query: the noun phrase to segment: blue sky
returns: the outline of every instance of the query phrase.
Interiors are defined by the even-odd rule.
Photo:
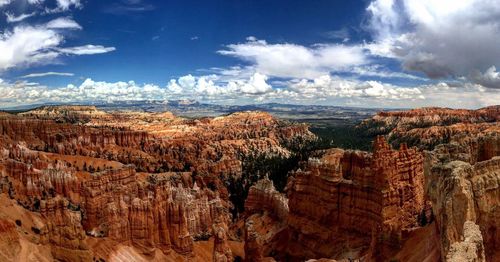
[[[0,107],[49,102],[76,102],[157,99],[194,99],[206,102],[229,104],[241,104],[269,102],[387,107],[418,106],[479,107],[500,102],[500,76],[497,70],[500,59],[500,9],[495,1],[431,1],[403,0],[341,1],[158,1],[136,0],[102,1],[64,0],[0,0]]]

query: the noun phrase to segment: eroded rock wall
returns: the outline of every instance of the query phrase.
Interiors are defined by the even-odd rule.
[[[392,150],[381,136],[375,141],[373,154],[357,151],[346,151],[339,149],[331,149],[320,158],[310,159],[304,171],[298,170],[289,181],[288,192],[290,213],[288,221],[290,229],[290,245],[287,251],[292,257],[301,258],[357,258],[374,255],[376,259],[384,259],[402,244],[404,231],[418,225],[417,217],[424,209],[423,157],[419,151],[402,146],[400,150]],[[375,249],[368,254],[370,246]]]
[[[435,150],[426,154],[425,172],[427,183],[426,188],[431,201],[436,220],[441,236],[442,255],[443,259],[447,259],[447,255],[456,244],[464,241],[465,227],[466,222],[477,225],[480,230],[481,238],[477,238],[474,242],[484,242],[484,251],[477,248],[477,252],[484,252],[488,261],[493,261],[499,257],[498,251],[498,244],[500,240],[500,235],[497,231],[500,219],[500,156],[494,156],[499,153],[494,149],[498,148],[499,138],[489,134],[486,136],[473,139],[460,140],[438,146]],[[482,255],[478,253],[476,255],[480,262]],[[488,152],[487,157],[484,157],[484,152]],[[472,149],[468,145],[475,145]]]

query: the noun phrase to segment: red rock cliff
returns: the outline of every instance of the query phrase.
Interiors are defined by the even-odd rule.
[[[359,258],[373,255],[382,259],[401,246],[404,232],[417,225],[417,216],[424,210],[423,157],[419,151],[402,146],[400,150],[392,150],[381,136],[374,143],[374,154],[357,151],[346,151],[339,149],[328,150],[319,158],[310,158],[305,170],[295,172],[289,181],[288,192],[290,212],[288,222],[290,233],[290,244],[286,252],[294,258],[319,258],[323,257],[334,258]],[[368,255],[370,245],[375,249]]]

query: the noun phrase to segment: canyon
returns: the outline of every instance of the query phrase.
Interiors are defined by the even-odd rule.
[[[265,112],[245,111],[217,117],[183,118],[168,112],[154,113],[127,111],[106,112],[92,106],[48,106],[17,114],[0,113],[0,260],[9,261],[345,261],[498,261],[500,184],[500,106],[471,110],[429,108],[379,113],[361,123],[358,128],[373,136],[372,151],[333,148],[316,150],[313,145],[318,138],[305,125],[280,120]],[[280,175],[269,175],[257,156],[278,161],[297,158],[296,166]],[[250,171],[248,161],[255,161]]]

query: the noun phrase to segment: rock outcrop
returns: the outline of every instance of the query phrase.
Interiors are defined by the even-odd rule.
[[[289,212],[288,205],[288,200],[285,195],[277,191],[274,187],[273,182],[266,177],[257,182],[256,184],[250,187],[249,193],[247,198],[245,202],[245,211],[247,214],[253,214],[259,212],[267,212],[275,216],[282,221],[286,220]]]
[[[495,136],[490,134],[484,137],[464,139],[458,138],[448,144],[439,145],[434,151],[427,153],[426,158],[425,169],[427,194],[432,202],[432,206],[441,237],[442,256],[443,260],[448,258],[448,253],[460,250],[472,240],[464,240],[466,235],[477,235],[471,232],[475,226],[470,226],[467,233],[465,223],[478,225],[481,237],[475,237],[473,242],[477,245],[476,252],[477,261],[483,261],[481,253],[484,252],[488,261],[492,261],[500,256],[497,250],[500,242],[500,233],[496,232],[500,225],[500,158],[497,149],[500,143],[498,134]],[[483,244],[478,242],[484,242],[484,250],[480,248]],[[458,255],[449,255],[455,259]],[[455,244],[459,242],[465,242],[462,244]]]
[[[467,261],[475,262],[486,261],[485,258],[483,242],[482,236],[478,226],[474,222],[466,221],[463,226],[463,230],[462,241],[456,242],[452,244],[449,251],[446,256],[446,261],[454,262]]]
[[[51,251],[54,258],[63,261],[91,261],[91,253],[85,241],[86,236],[81,223],[81,216],[80,212],[69,209],[70,205],[69,201],[60,197],[55,197],[46,201],[42,199],[40,206],[40,212],[43,218],[47,221],[48,241],[51,246]]]
[[[215,223],[213,225],[214,246],[213,259],[214,262],[229,262],[233,261],[233,256],[230,248],[228,244],[228,228],[226,224],[222,221],[220,219],[216,219]]]
[[[286,234],[287,225],[287,221],[289,213],[288,206],[288,200],[284,194],[277,191],[274,186],[272,181],[268,177],[264,177],[254,185],[250,187],[249,193],[245,203],[245,219],[243,227],[244,232],[245,252],[245,261],[274,261],[271,255],[275,254],[282,244],[281,238]]]
[[[295,172],[289,181],[288,192],[290,214],[288,220],[290,245],[286,249],[287,254],[296,259],[313,258],[356,258],[373,256],[377,260],[386,259],[403,244],[405,232],[418,225],[418,216],[424,211],[425,203],[424,193],[423,158],[420,152],[402,145],[400,151],[392,150],[381,136],[374,143],[374,154],[357,151],[346,151],[339,149],[328,150],[319,158],[311,158],[304,169]]]
[[[500,106],[492,106],[475,110],[439,108],[423,108],[404,111],[381,112],[371,118],[364,121],[359,127],[371,134],[380,134],[387,135],[389,141],[392,145],[397,146],[402,143],[421,148],[431,150],[437,145],[450,142],[453,137],[458,136],[464,136],[473,137],[485,132],[500,132]]]

